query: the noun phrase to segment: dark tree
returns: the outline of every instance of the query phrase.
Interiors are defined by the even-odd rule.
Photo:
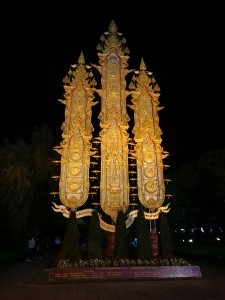
[[[9,242],[19,246],[24,244],[29,234],[47,234],[53,223],[51,219],[53,215],[49,200],[50,184],[50,177],[52,166],[52,138],[52,132],[45,126],[39,128],[38,126],[31,134],[31,139],[29,143],[22,139],[17,139],[15,143],[11,143],[7,140],[0,143],[0,162],[1,166],[0,173],[0,202],[1,206],[0,219],[0,233],[5,245]]]
[[[102,258],[103,254],[102,232],[99,222],[99,219],[98,214],[96,210],[94,210],[92,214],[91,220],[90,222],[88,244],[88,257],[89,259]]]
[[[166,213],[161,212],[159,216],[159,228],[160,232],[159,237],[160,253],[162,257],[172,257],[173,255],[172,239],[171,236],[169,225],[168,218]]]
[[[70,214],[68,221],[67,228],[65,236],[64,244],[65,250],[65,259],[67,259],[70,261],[76,261],[80,259],[80,255],[79,238],[79,233],[77,224],[76,213],[75,211],[71,211]]]
[[[171,177],[172,181],[167,190],[168,193],[173,195],[172,209],[170,215],[170,225],[175,228],[179,227],[183,227],[187,232],[189,228],[194,226],[198,227],[212,225],[216,222],[217,225],[224,224],[225,217],[223,212],[225,207],[224,201],[225,191],[225,173],[224,169],[225,155],[225,149],[218,150],[207,152],[194,162],[180,166],[178,169],[174,170],[170,177]]]
[[[152,258],[152,251],[150,241],[150,233],[149,231],[147,222],[145,218],[143,209],[141,205],[139,205],[137,218],[136,219],[136,224],[137,244],[137,257],[140,259],[145,259],[147,260]]]
[[[9,240],[11,244],[17,245],[22,241],[23,243],[25,237],[26,227],[31,208],[33,198],[32,179],[32,173],[30,168],[31,162],[29,146],[22,140],[18,140],[16,144],[10,144],[8,141],[4,141],[0,146],[0,162],[1,166],[0,173],[0,202],[1,206],[0,219],[0,229],[2,241],[7,244]]]
[[[30,153],[31,151],[31,162],[30,169],[32,176],[32,183],[33,197],[31,207],[29,222],[28,226],[35,228],[35,232],[48,234],[48,230],[52,225],[51,219],[53,215],[49,199],[49,193],[53,191],[50,188],[52,180],[51,178],[54,165],[52,162],[53,158],[53,135],[51,130],[46,126],[41,126],[43,127],[36,126],[34,130],[31,134]]]
[[[129,253],[129,244],[128,235],[126,227],[125,218],[125,214],[121,211],[119,211],[117,215],[117,217],[115,227],[115,239],[114,256],[123,258],[124,257],[128,257]]]

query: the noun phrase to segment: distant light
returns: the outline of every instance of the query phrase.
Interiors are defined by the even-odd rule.
[[[185,229],[181,228],[180,230],[181,232],[185,232]]]
[[[203,234],[204,232],[204,230],[202,226],[200,229]]]
[[[221,241],[221,238],[219,237],[216,238],[217,241]]]
[[[189,243],[193,243],[193,239],[189,239],[188,241]]]

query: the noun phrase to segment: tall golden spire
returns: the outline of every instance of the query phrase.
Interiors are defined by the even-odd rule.
[[[159,99],[159,88],[155,89],[156,85],[156,82],[151,72],[147,71],[143,58],[142,57],[139,71],[135,71],[132,81],[129,87],[132,89],[132,105],[131,107],[134,111],[134,126],[133,130],[134,136],[134,140],[136,141],[134,157],[137,159],[138,197],[143,206],[153,211],[157,209],[163,204],[165,196],[165,190],[163,174],[163,164],[162,159],[165,157],[161,146],[161,130],[159,126],[158,106],[159,104],[158,97]]]
[[[146,67],[143,57],[142,57],[140,65],[140,70],[144,71],[143,70],[145,71],[146,69]]]
[[[126,41],[122,38],[122,34],[117,31],[117,27],[114,21],[112,21],[107,32],[100,37],[101,44],[98,45],[99,66],[95,66],[101,75],[101,90],[97,91],[101,97],[101,111],[99,115],[101,131],[100,130],[101,148],[101,172],[100,195],[100,202],[103,211],[115,221],[119,210],[126,211],[129,205],[129,187],[128,164],[128,133],[127,133],[129,117],[126,108],[126,98],[127,96],[125,75],[129,72],[126,68],[129,56],[124,55],[129,52],[125,45]]]
[[[116,23],[112,20],[109,27],[109,30],[105,32],[104,33],[100,38],[100,42],[97,47],[97,50],[102,53],[105,54],[111,53],[114,47],[115,50],[113,51],[115,51],[120,55],[128,55],[130,52],[126,45],[126,39],[122,37],[122,33],[120,33],[117,31],[117,27]]]
[[[96,86],[96,82],[94,78],[93,79],[93,74],[90,69],[91,69],[91,67],[85,64],[85,61],[83,52],[82,50],[78,59],[78,63],[76,64],[71,65],[71,67],[68,73],[63,80],[63,82],[66,86],[70,85],[71,86],[76,86],[78,83],[78,81],[82,81],[82,82],[86,88],[90,88]]]
[[[61,155],[61,171],[59,185],[59,196],[62,203],[68,208],[75,209],[84,204],[87,200],[89,192],[89,178],[90,156],[92,155],[90,142],[92,135],[93,127],[91,123],[92,107],[97,102],[93,102],[93,91],[92,86],[94,85],[93,76],[89,66],[85,65],[85,62],[83,52],[81,52],[78,63],[71,66],[67,76],[63,80],[65,89],[64,100],[60,100],[65,106],[65,120],[62,126],[62,141],[59,148],[58,146],[55,150]]]

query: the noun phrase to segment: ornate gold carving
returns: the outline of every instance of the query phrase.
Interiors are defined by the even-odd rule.
[[[140,65],[140,71],[136,71],[129,87],[132,91],[132,105],[129,106],[134,110],[134,117],[135,125],[133,129],[134,137],[136,142],[135,151],[132,155],[136,158],[137,162],[138,194],[140,202],[146,207],[153,211],[160,207],[163,204],[165,196],[165,189],[163,177],[162,159],[165,157],[161,145],[161,130],[159,126],[158,108],[159,88],[151,72],[147,72],[143,58]]]
[[[60,147],[54,148],[61,156],[61,170],[59,184],[59,196],[62,203],[69,208],[74,209],[79,207],[85,203],[88,197],[89,189],[89,178],[90,156],[96,152],[91,152],[91,145],[90,141],[93,129],[91,122],[92,106],[96,104],[93,100],[93,93],[92,86],[95,86],[95,81],[89,66],[86,65],[82,51],[78,60],[78,64],[72,65],[68,75],[64,78],[65,100],[59,100],[66,106],[65,111],[65,120],[62,125],[62,140]]]
[[[101,44],[98,45],[97,48],[98,51],[103,53],[106,54],[111,53],[113,48],[116,48],[118,52],[118,55],[123,56],[121,55],[128,54],[129,54],[129,50],[126,46],[126,42],[125,38],[121,38],[122,34],[117,31],[117,27],[115,21],[114,23],[113,19],[109,27],[109,30],[103,34],[100,38]]]
[[[100,200],[103,211],[115,221],[119,210],[126,211],[129,205],[129,187],[128,164],[128,134],[127,132],[129,119],[126,108],[126,100],[127,92],[125,89],[125,77],[128,72],[126,69],[129,51],[125,45],[126,41],[117,30],[117,27],[114,21],[112,21],[107,32],[100,38],[101,43],[98,47],[99,62],[100,66],[95,66],[102,76],[101,79],[102,87],[101,91],[97,91],[101,97],[101,111],[99,115],[101,131],[100,133],[101,143],[101,177]]]
[[[114,119],[110,125],[101,125],[102,129],[100,133],[101,141],[101,205],[103,210],[106,214],[111,216],[113,220],[116,220],[117,212],[120,210],[126,211],[128,207],[129,203],[129,188],[128,165],[128,148],[127,143],[128,139],[128,135],[125,129],[118,125],[117,121]]]
[[[100,42],[97,47],[99,59],[99,65],[91,65],[101,74],[101,89],[96,89],[96,83],[90,66],[85,64],[84,57],[82,51],[77,64],[72,65],[64,81],[64,99],[59,101],[65,105],[65,119],[61,127],[62,131],[62,142],[55,149],[61,156],[61,170],[59,184],[59,194],[61,202],[68,208],[75,209],[83,205],[88,198],[88,194],[95,195],[100,188],[100,204],[104,213],[110,216],[115,223],[118,211],[123,210],[125,213],[129,206],[129,195],[130,191],[129,180],[129,174],[134,177],[136,173],[138,178],[131,178],[137,181],[137,187],[132,185],[131,196],[136,196],[138,190],[138,197],[143,206],[151,210],[145,218],[152,219],[157,218],[161,210],[167,212],[167,207],[162,208],[165,196],[165,189],[163,175],[163,165],[162,160],[169,154],[161,148],[162,134],[159,124],[158,112],[161,108],[159,104],[160,89],[152,73],[146,70],[145,62],[141,58],[140,70],[135,71],[128,90],[126,88],[126,75],[132,70],[127,70],[129,56],[129,50],[126,45],[126,41],[118,31],[116,24],[112,21],[107,32],[100,37]],[[101,110],[99,116],[101,130],[99,134],[100,138],[92,143],[101,143],[101,155],[94,155],[100,148],[91,147],[91,142],[93,127],[91,122],[92,108],[97,102],[93,101],[96,91],[101,98]],[[127,111],[127,95],[132,95],[132,102],[130,106],[134,111],[134,125],[133,132],[135,141],[129,150],[131,143],[128,134],[129,117]],[[98,162],[92,162],[92,173],[96,175],[89,178],[90,158],[91,154],[99,163],[101,157],[101,171],[93,168]],[[100,172],[100,187],[92,181],[99,178]],[[89,193],[89,179],[94,185]],[[137,159],[128,166],[128,159]],[[103,225],[110,231],[112,226]],[[128,170],[134,166],[137,168]]]

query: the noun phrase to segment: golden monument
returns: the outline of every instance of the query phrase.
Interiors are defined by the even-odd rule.
[[[163,175],[164,166],[163,159],[168,156],[168,152],[163,151],[161,144],[162,140],[158,112],[161,108],[159,102],[160,90],[151,72],[147,71],[143,58],[141,61],[139,70],[128,70],[129,50],[126,45],[126,41],[118,31],[116,24],[112,21],[107,32],[100,37],[100,42],[97,48],[99,60],[99,65],[86,65],[82,51],[77,63],[72,66],[64,80],[64,99],[60,100],[65,106],[65,120],[62,125],[62,140],[59,146],[54,148],[61,156],[61,172],[59,178],[59,198],[63,205],[54,204],[53,210],[62,212],[64,216],[68,217],[71,210],[75,210],[78,218],[90,215],[92,211],[91,204],[95,204],[98,208],[101,227],[110,233],[115,232],[115,224],[118,211],[122,211],[128,215],[126,224],[129,228],[137,214],[134,205],[141,203],[145,210],[145,218],[149,220],[156,220],[159,216],[159,212],[169,212],[169,205],[163,206],[165,198],[165,181]],[[97,117],[95,107],[100,107]],[[93,76],[95,71],[98,76]],[[130,75],[130,83],[127,82]],[[99,82],[94,78],[100,78]],[[98,126],[99,130],[94,127]]]

